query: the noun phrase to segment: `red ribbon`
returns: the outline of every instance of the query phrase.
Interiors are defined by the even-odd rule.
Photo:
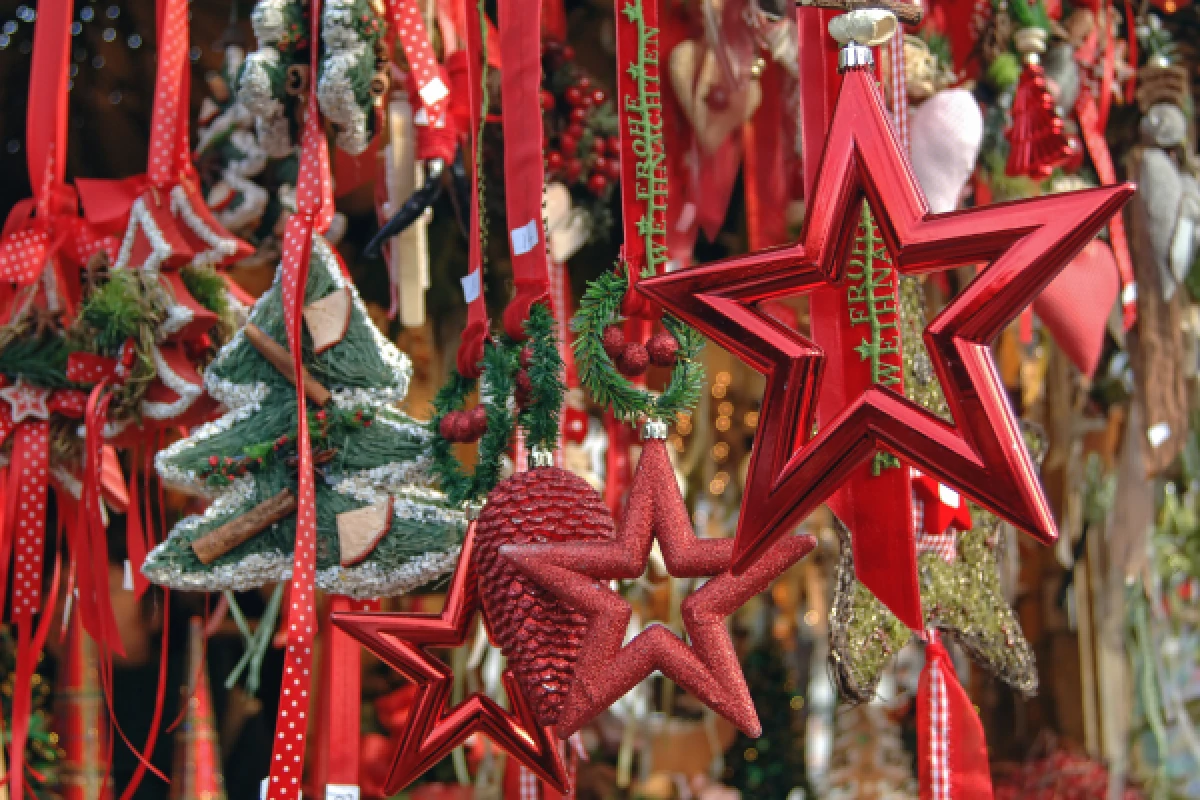
[[[293,358],[298,413],[297,427],[298,479],[294,561],[287,616],[287,641],[284,670],[267,793],[268,800],[300,800],[310,697],[312,651],[315,635],[316,506],[310,434],[307,420],[304,384],[302,313],[314,232],[327,230],[333,214],[330,162],[316,95],[316,80],[310,82],[301,146],[296,212],[287,221],[281,270],[283,305],[288,342]],[[312,0],[309,7],[312,42],[320,41],[320,0]],[[317,74],[319,49],[312,47],[311,74]]]
[[[468,139],[471,147],[470,161],[472,168],[471,228],[470,233],[468,271],[463,281],[464,293],[468,309],[466,327],[461,337],[456,359],[457,372],[466,377],[479,378],[484,352],[484,343],[488,337],[489,322],[483,288],[483,260],[479,197],[479,182],[481,171],[479,140],[481,119],[484,112],[482,82],[486,75],[486,66],[480,63],[483,50],[483,34],[482,27],[486,20],[473,0],[461,0],[465,17],[466,41],[465,69],[469,98],[470,131]]]
[[[413,102],[414,107],[421,105],[428,109],[431,118],[435,119],[443,114],[447,104],[448,88],[444,74],[440,71],[436,57],[428,35],[420,6],[416,0],[389,0],[387,6],[394,33],[401,45],[416,87],[419,102]]]
[[[988,759],[987,745],[981,723],[966,693],[958,681],[953,664],[945,648],[937,641],[936,634],[932,634],[926,650],[926,663],[921,675],[918,690],[918,765],[921,800],[957,800],[964,797],[973,800],[990,800],[993,796]]]
[[[859,578],[905,623],[918,630],[923,627],[919,594],[903,590],[917,581],[897,581],[895,576],[916,574],[916,559],[912,528],[912,497],[909,471],[901,467],[886,467],[874,474],[872,465],[862,465],[831,500],[830,506],[851,532],[873,528],[892,529],[888,548],[854,548],[855,566]],[[881,332],[881,343],[894,347],[894,351],[878,356],[897,379],[889,388],[903,392],[900,344],[897,271],[892,267],[872,295],[876,300],[863,297],[852,304],[847,286],[812,293],[810,301],[812,338],[825,353],[823,388],[818,408],[818,420],[825,425],[843,411],[847,401],[875,382],[872,367],[855,348],[872,336],[871,326],[862,326],[865,303],[874,303],[876,312],[889,316],[896,325]],[[798,11],[800,74],[805,76],[801,96],[801,114],[805,197],[810,200],[840,80],[836,72],[837,45],[827,32],[828,21],[836,12],[801,6]]]
[[[638,4],[642,20],[638,21],[624,13],[625,3],[616,2],[616,40],[618,124],[621,156],[621,195],[623,238],[621,257],[629,281],[623,311],[628,316],[646,320],[657,320],[662,313],[634,288],[646,269],[659,273],[667,260],[667,166],[663,127],[661,75],[663,54],[658,0],[643,0]],[[647,33],[651,34],[645,47],[656,63],[641,64],[642,37]],[[643,86],[646,92],[645,107],[641,106]]]
[[[510,338],[520,341],[525,339],[524,325],[534,304],[546,300],[550,291],[542,208],[544,180],[540,45],[541,0],[499,0],[500,45],[505,66],[502,75],[505,196],[515,294],[502,315],[504,330]]]

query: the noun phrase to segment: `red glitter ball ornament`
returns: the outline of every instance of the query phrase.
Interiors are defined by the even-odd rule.
[[[521,369],[516,373],[514,381],[516,402],[523,407],[528,404],[532,393],[532,382],[528,373],[525,369]]]
[[[645,346],[638,343],[628,343],[617,358],[616,365],[621,374],[627,377],[634,377],[644,374],[649,365],[649,355]]]
[[[439,422],[438,429],[439,433],[443,439],[450,441],[458,441],[455,439],[456,425],[456,416],[461,412],[451,411],[444,415]]]
[[[493,640],[499,645],[539,723],[548,726],[556,724],[573,677],[575,664],[587,626],[587,619],[497,556],[500,546],[511,544],[540,544],[609,541],[616,535],[613,520],[602,498],[581,478],[563,469],[546,467],[516,474],[493,489],[476,524],[476,567],[483,609]]]
[[[461,411],[453,412],[453,421],[451,425],[453,436],[452,441],[463,443],[468,442],[472,440],[472,422],[470,416],[465,412]]]
[[[470,425],[470,437],[472,441],[476,440],[486,433],[488,420],[486,408],[481,405],[471,410],[468,414]]]
[[[656,366],[663,367],[673,367],[676,363],[679,346],[674,336],[667,331],[660,331],[647,341],[646,348],[650,362]]]
[[[625,339],[623,331],[619,326],[611,325],[604,329],[602,336],[602,346],[609,358],[615,361],[620,355],[625,347]]]

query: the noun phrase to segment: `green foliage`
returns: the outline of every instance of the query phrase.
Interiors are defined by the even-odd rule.
[[[502,459],[508,448],[514,428],[514,419],[507,402],[513,393],[513,382],[518,364],[518,349],[506,344],[489,341],[485,344],[482,385],[480,389],[481,401],[487,412],[487,429],[479,441],[477,466],[471,475],[466,475],[454,453],[454,444],[440,435],[441,420],[450,412],[462,409],[468,396],[476,389],[476,381],[453,371],[449,380],[439,391],[433,402],[434,413],[429,425],[432,435],[430,450],[433,472],[451,504],[455,505],[482,500],[500,480]]]
[[[563,380],[564,366],[561,358],[553,313],[545,303],[539,303],[532,307],[530,317],[525,324],[525,331],[528,336],[531,359],[527,369],[532,385],[531,401],[519,414],[518,421],[527,434],[526,445],[530,449],[536,446],[551,451],[557,448],[558,442],[560,412],[566,390]]]
[[[107,280],[84,300],[80,312],[82,320],[89,328],[94,346],[87,348],[103,354],[114,355],[128,339],[141,340],[146,329],[153,329],[161,318],[150,301],[139,273],[132,270],[111,270]]]
[[[987,67],[986,76],[987,81],[998,90],[1003,92],[1010,91],[1018,82],[1021,70],[1021,65],[1016,55],[1010,52],[1000,53]]]
[[[227,320],[230,314],[228,290],[224,279],[212,266],[187,266],[182,269],[180,274],[185,286],[199,304],[223,320]]]
[[[1044,4],[1041,0],[1007,0],[1008,8],[1019,28],[1037,27],[1049,32],[1051,25],[1050,20]]]
[[[679,414],[689,412],[699,400],[704,374],[698,359],[704,340],[699,333],[672,317],[664,317],[663,323],[679,344],[678,359],[664,393],[656,397],[647,391],[636,387],[617,370],[603,347],[602,339],[605,328],[622,320],[619,315],[628,287],[628,279],[623,273],[608,272],[589,283],[572,324],[576,337],[573,346],[580,380],[599,404],[611,407],[617,418],[631,422],[641,417],[673,421]]]
[[[39,336],[27,336],[14,338],[0,353],[0,373],[14,383],[19,377],[36,386],[52,389],[70,386],[65,375],[68,349],[62,337],[50,333]]]

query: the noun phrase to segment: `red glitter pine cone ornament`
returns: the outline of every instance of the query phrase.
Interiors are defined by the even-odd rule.
[[[556,467],[542,467],[516,474],[497,486],[490,494],[476,525],[476,567],[483,610],[493,641],[499,645],[541,725],[555,726],[574,675],[574,670],[588,620],[498,557],[499,547],[509,544],[558,543],[610,540],[615,536],[614,522],[603,500],[582,478]]]

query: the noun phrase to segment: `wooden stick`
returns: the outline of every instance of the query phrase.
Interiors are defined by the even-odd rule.
[[[880,9],[892,12],[902,23],[912,25],[919,24],[923,17],[923,10],[919,5],[891,0],[796,0],[798,6],[808,6],[827,9],[850,11],[873,9]]]
[[[295,496],[290,489],[285,488],[273,497],[261,503],[254,508],[193,541],[191,545],[197,557],[203,564],[208,565],[220,557],[296,511],[297,505]]]
[[[244,329],[246,337],[258,352],[294,385],[294,368],[291,354],[268,335],[252,323],[247,323]],[[331,393],[304,369],[304,385],[306,396],[321,406],[327,405],[331,398]]]

